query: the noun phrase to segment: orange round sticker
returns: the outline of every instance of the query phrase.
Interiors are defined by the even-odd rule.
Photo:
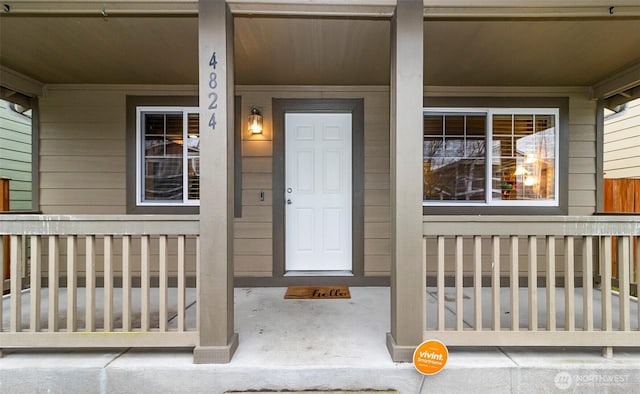
[[[431,375],[436,374],[444,368],[448,358],[448,351],[445,345],[441,342],[437,340],[427,340],[419,345],[414,352],[413,357],[413,364],[417,371],[425,375]]]

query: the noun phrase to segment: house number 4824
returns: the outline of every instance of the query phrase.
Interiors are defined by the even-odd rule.
[[[214,131],[216,127],[216,113],[218,96],[217,91],[218,84],[217,79],[216,67],[217,63],[216,56],[216,52],[213,52],[209,62],[209,66],[213,69],[209,74],[209,79],[208,83],[209,91],[208,96],[210,100],[209,103],[208,109],[212,111],[208,124]]]

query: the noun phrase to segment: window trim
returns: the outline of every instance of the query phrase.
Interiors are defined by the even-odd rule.
[[[439,206],[435,205],[423,206],[423,215],[567,215],[569,210],[568,198],[569,152],[569,97],[564,96],[435,96],[424,96],[423,101],[423,107],[468,108],[559,108],[558,130],[559,138],[558,177],[559,187],[557,191],[558,199],[558,206],[498,206],[494,205],[466,206],[455,205]]]
[[[143,150],[142,129],[142,117],[143,113],[156,113],[160,114],[175,113],[183,113],[183,140],[186,141],[188,129],[188,114],[199,114],[199,107],[189,106],[136,106],[136,203],[137,206],[169,207],[200,206],[200,200],[189,200],[188,195],[188,190],[183,189],[183,200],[174,202],[169,200],[151,201],[143,201],[143,186],[142,188],[143,175],[142,162],[144,158]],[[188,161],[187,144],[183,143],[183,173],[182,180],[184,188],[188,182],[186,170],[188,166]]]
[[[559,130],[560,116],[558,108],[524,108],[514,107],[510,108],[500,107],[423,107],[423,115],[486,115],[485,152],[485,199],[481,201],[449,200],[440,201],[428,200],[423,200],[423,206],[452,207],[464,206],[477,207],[509,207],[513,206],[532,207],[559,207],[559,170],[560,164],[558,160],[559,156],[560,134]],[[492,147],[493,135],[493,124],[492,120],[494,115],[553,115],[555,119],[554,166],[554,198],[550,200],[494,200],[491,186],[493,153]]]
[[[137,205],[137,175],[136,171],[137,161],[137,131],[136,108],[145,106],[186,107],[199,107],[198,97],[194,95],[162,96],[158,95],[152,96],[148,96],[126,95],[126,135],[125,139],[126,145],[126,214],[199,214],[200,207],[196,205],[161,206],[147,205]]]

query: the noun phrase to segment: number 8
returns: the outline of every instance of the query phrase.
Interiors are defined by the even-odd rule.
[[[209,87],[212,89],[216,89],[217,87],[217,75],[215,72],[211,72],[210,74]]]

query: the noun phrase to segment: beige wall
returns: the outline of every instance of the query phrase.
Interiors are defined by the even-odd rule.
[[[626,109],[619,113],[605,118],[604,127],[604,178],[640,178],[640,100],[635,100],[628,103]]]
[[[197,95],[196,87],[78,86],[51,86],[40,104],[41,112],[41,208],[44,214],[87,214],[91,213],[126,214],[125,183],[125,137],[126,95]],[[284,87],[236,86],[236,93],[242,96],[242,118],[244,122],[252,105],[263,110],[265,129],[263,135],[251,136],[243,125],[242,138],[243,173],[242,218],[236,219],[235,234],[235,271],[240,276],[272,276],[272,240],[271,179],[272,157],[271,98],[364,98],[365,128],[365,275],[388,275],[390,267],[389,184],[389,95],[388,87]],[[575,88],[449,88],[427,87],[424,94],[436,96],[545,96],[570,97],[569,215],[592,215],[595,210],[595,176],[596,160],[595,103],[588,100],[586,90]],[[265,202],[258,200],[260,190],[265,192]]]

